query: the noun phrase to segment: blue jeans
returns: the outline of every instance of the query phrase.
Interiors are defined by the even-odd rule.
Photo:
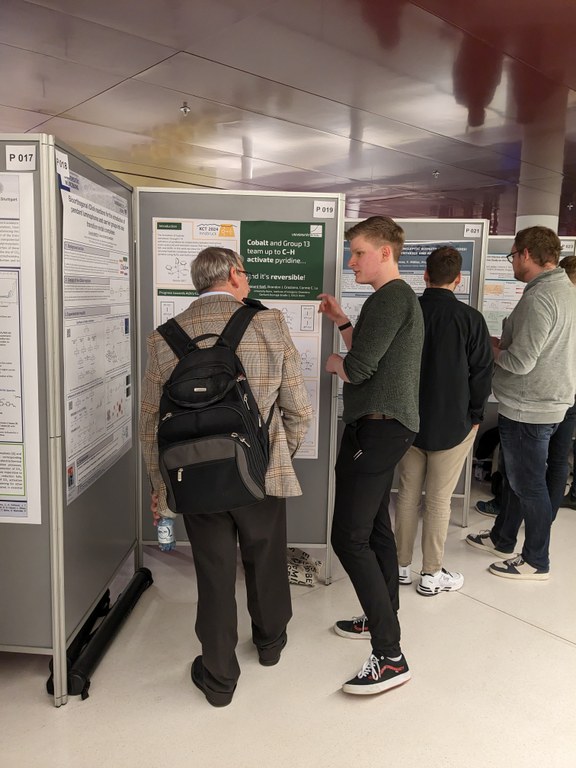
[[[559,425],[550,442],[548,455],[547,482],[552,505],[552,519],[555,520],[557,512],[565,495],[566,483],[569,472],[569,456],[572,446],[572,439],[576,422],[576,402],[567,412],[564,419]],[[576,452],[576,442],[574,448]]]
[[[525,543],[521,554],[524,560],[535,568],[549,570],[549,546],[553,512],[551,498],[546,479],[548,455],[550,440],[558,428],[558,424],[531,424],[514,421],[499,414],[498,422],[505,476],[503,491],[503,505],[491,532],[491,538],[496,547],[503,552],[514,552],[521,522],[525,521]]]

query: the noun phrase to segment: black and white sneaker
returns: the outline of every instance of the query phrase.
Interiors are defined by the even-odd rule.
[[[465,540],[467,544],[488,553],[504,559],[511,558],[509,557],[515,553],[513,552],[502,552],[496,548],[490,537],[490,530],[483,530],[476,534],[471,534],[467,535]]]
[[[549,569],[536,568],[532,566],[523,559],[520,555],[500,563],[494,563],[489,566],[489,571],[495,575],[510,579],[527,580],[548,580],[550,575]]]
[[[382,692],[403,684],[412,677],[403,653],[398,661],[394,661],[385,656],[371,654],[357,675],[342,686],[344,692],[357,695],[370,695]]]
[[[363,615],[358,617],[354,617],[350,620],[343,620],[337,621],[334,625],[334,629],[335,633],[343,637],[354,639],[369,639],[371,638],[366,615]]]

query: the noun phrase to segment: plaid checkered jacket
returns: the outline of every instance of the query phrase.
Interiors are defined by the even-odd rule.
[[[285,497],[301,495],[301,490],[290,459],[302,442],[311,419],[312,411],[302,377],[300,356],[292,341],[282,313],[278,310],[269,310],[258,314],[251,320],[237,351],[264,420],[273,408],[273,414],[270,426],[270,459],[266,477],[266,493],[272,496]],[[158,463],[157,431],[160,399],[163,387],[177,362],[177,358],[156,330],[147,339],[148,359],[143,381],[139,428],[144,458],[152,486],[159,495],[159,513],[172,516],[166,505],[166,489],[160,474]],[[215,294],[198,298],[182,313],[175,318],[191,338],[206,333],[221,333],[227,321],[240,304],[234,297],[228,294]],[[211,338],[204,344],[214,343]]]

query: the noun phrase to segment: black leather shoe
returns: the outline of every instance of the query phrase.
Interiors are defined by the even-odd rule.
[[[270,648],[258,648],[259,663],[264,666],[275,666],[280,660],[282,651],[286,645],[287,641],[287,637],[285,634],[281,645]]]
[[[227,693],[214,691],[206,687],[204,680],[204,669],[202,661],[202,656],[197,656],[193,662],[191,668],[191,678],[194,685],[202,691],[210,704],[215,707],[223,707],[228,705],[232,702],[233,693]]]
[[[576,510],[576,498],[569,492],[563,499],[561,503],[561,507],[568,508]]]

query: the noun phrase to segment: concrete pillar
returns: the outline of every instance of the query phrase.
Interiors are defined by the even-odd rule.
[[[557,232],[562,187],[565,140],[565,127],[568,89],[558,86],[542,95],[541,108],[534,117],[523,125],[523,133],[517,203],[516,231],[531,226],[538,225],[547,226]]]

